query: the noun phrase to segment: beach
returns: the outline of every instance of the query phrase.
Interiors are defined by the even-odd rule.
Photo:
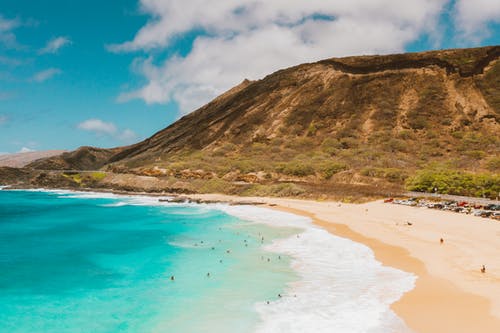
[[[246,198],[210,194],[190,196],[197,199],[232,202],[257,202],[266,204],[271,208],[309,217],[315,224],[324,228],[333,234],[364,244],[372,249],[376,258],[385,265],[413,274],[418,277],[414,288],[390,306],[394,312],[405,321],[406,325],[415,332],[498,332],[500,327],[500,262],[498,258],[498,242],[500,238],[500,223],[493,220],[450,212],[388,204],[379,201],[362,204],[351,204],[291,199],[254,197]],[[480,273],[481,266],[486,265],[486,273]]]
[[[205,304],[204,311],[199,313],[200,325],[209,325],[221,332],[231,327],[226,319],[215,320],[220,313],[212,310],[214,304],[245,301],[247,305],[231,308],[239,314],[230,317],[237,321],[246,320],[245,329],[254,332],[398,332],[497,332],[500,325],[500,264],[497,259],[497,246],[500,235],[500,224],[494,220],[449,212],[384,203],[380,201],[361,204],[260,197],[238,197],[213,194],[189,196],[194,203],[183,202],[186,197],[173,198],[148,196],[89,192],[42,190],[31,192],[11,192],[39,199],[64,200],[66,205],[83,204],[104,214],[112,214],[119,224],[110,224],[113,231],[126,219],[117,215],[137,211],[143,219],[146,211],[156,224],[169,216],[175,216],[176,224],[158,225],[184,228],[184,221],[201,218],[205,221],[191,227],[195,235],[203,235],[205,243],[195,245],[193,236],[172,239],[166,244],[180,251],[189,251],[189,262],[202,261],[193,267],[208,265],[200,271],[181,273],[180,268],[172,268],[181,287],[194,278],[194,283],[211,270],[211,280],[230,289],[220,289],[222,295],[204,283],[199,287],[208,288],[203,292],[196,292],[196,304]],[[221,265],[210,246],[220,247],[220,230],[214,222],[225,224],[225,219],[232,224],[223,245],[232,249],[230,255],[239,269],[228,269],[237,275],[225,275],[226,281],[219,280]],[[160,331],[172,324],[186,332],[197,330],[182,316],[189,316],[192,312],[183,310],[174,318],[180,318],[175,323],[168,320],[171,316],[165,313],[152,321],[159,321],[153,331]],[[110,262],[99,260],[95,269],[119,267],[114,260]],[[151,267],[162,270],[165,250],[161,248],[156,255],[159,262]],[[253,288],[234,288],[240,283],[244,287],[250,278]],[[256,274],[268,274],[268,276],[248,276],[248,266]],[[248,232],[256,234],[244,242],[241,237]],[[139,295],[148,295],[147,288],[136,290]],[[157,241],[159,246],[164,246],[161,236]],[[160,278],[161,291],[166,286]],[[52,201],[41,201],[46,205],[52,205]],[[486,265],[486,273],[481,272],[482,265]],[[215,267],[209,262],[215,258]],[[224,251],[218,255],[228,256]],[[112,326],[118,323],[107,322]]]

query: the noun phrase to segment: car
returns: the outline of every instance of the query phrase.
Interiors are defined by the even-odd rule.
[[[481,215],[479,216],[483,217],[483,218],[492,216],[493,212],[489,211],[482,211]]]
[[[476,216],[481,216],[481,214],[485,211],[479,210],[475,210],[477,211],[474,211],[473,215]]]
[[[440,203],[433,203],[435,204],[431,204],[430,203],[429,208],[438,209],[443,209],[444,207],[444,205]]]
[[[500,210],[500,205],[494,204],[487,204],[489,205],[485,205],[484,208],[486,210],[494,210],[492,211]]]

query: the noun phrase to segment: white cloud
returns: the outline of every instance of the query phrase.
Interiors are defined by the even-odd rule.
[[[491,32],[488,28],[488,23],[500,23],[500,1],[496,0],[457,0],[454,10],[455,12],[455,26],[457,31],[461,32],[464,38],[473,42],[477,43],[491,34]]]
[[[14,19],[8,19],[0,14],[0,45],[4,45],[7,48],[15,49],[20,47],[19,43],[18,43],[15,35],[12,31],[20,26],[21,24],[20,20],[16,18]]]
[[[33,152],[36,151],[27,147],[23,147],[16,153],[24,153]]]
[[[99,119],[89,119],[77,125],[77,127],[80,129],[87,131],[89,131],[102,134],[115,134],[117,130],[116,126],[113,123],[109,122],[105,122]]]
[[[20,25],[20,21],[17,19],[8,19],[4,17],[0,13],[0,31],[8,31],[12,30],[16,28]]]
[[[40,54],[55,53],[57,53],[59,49],[67,45],[71,44],[71,40],[67,37],[62,36],[53,38],[47,42],[46,46],[40,50],[39,51]]]
[[[92,118],[94,119],[89,119],[82,122],[77,125],[77,128],[85,131],[92,132],[100,136],[106,135],[124,142],[128,143],[133,141],[138,136],[132,130],[128,129],[121,131],[114,123],[110,122],[106,122],[100,119]]]
[[[48,80],[57,75],[61,74],[62,72],[60,69],[56,68],[48,68],[50,69],[43,70],[39,72],[35,73],[35,74],[31,79],[31,81],[38,82],[43,82]]]
[[[130,142],[134,141],[137,137],[136,133],[133,131],[129,129],[125,129],[117,135],[117,138],[124,142]]]
[[[142,99],[147,103],[165,103],[175,99],[183,112],[189,112],[245,79],[257,79],[276,70],[301,63],[314,61],[335,56],[397,52],[403,51],[405,46],[425,33],[432,35],[438,33],[437,22],[444,5],[449,0],[410,0],[406,1],[388,0],[353,0],[348,2],[341,0],[277,0],[271,1],[249,0],[193,0],[186,2],[171,0],[141,0],[142,10],[152,16],[149,22],[137,32],[133,40],[120,44],[110,45],[108,49],[115,52],[146,51],[168,47],[179,37],[196,29],[207,32],[195,39],[191,51],[185,57],[175,56],[162,62],[152,56],[134,61],[133,68],[147,79],[147,84],[137,90],[122,93],[117,100],[124,101],[136,98]]]

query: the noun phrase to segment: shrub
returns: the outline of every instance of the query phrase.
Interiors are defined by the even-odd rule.
[[[460,195],[474,196],[478,197],[483,196],[495,198],[500,191],[500,176],[495,174],[474,174],[455,170],[443,169],[425,169],[419,171],[405,183],[408,190],[423,192],[433,192],[436,187],[438,193]]]
[[[491,158],[486,162],[486,168],[491,171],[497,172],[500,171],[500,156],[496,156]]]
[[[328,180],[329,179],[334,175],[337,173],[347,169],[347,165],[342,163],[334,162],[329,162],[331,163],[327,163],[321,167],[322,171],[323,178]]]
[[[102,172],[94,172],[90,175],[91,177],[91,179],[95,181],[99,181],[103,180],[106,176],[106,173]]]
[[[342,148],[342,144],[337,140],[332,138],[327,138],[322,142],[321,146],[321,150],[325,153],[329,154],[330,155],[336,155],[334,154],[338,151],[337,150]]]
[[[314,174],[315,173],[315,169],[314,168],[311,164],[300,161],[292,161],[285,163],[281,163],[277,166],[276,171],[283,174],[295,176],[302,177]]]
[[[305,137],[298,137],[300,138],[296,138],[292,139],[285,143],[285,147],[293,149],[298,151],[302,151],[307,150],[314,146],[314,142],[311,138]]]

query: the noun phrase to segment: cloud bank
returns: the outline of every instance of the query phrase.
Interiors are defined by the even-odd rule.
[[[141,0],[141,9],[152,17],[147,24],[140,29],[132,40],[120,44],[110,45],[109,49],[114,52],[154,51],[168,48],[184,35],[193,31],[204,31],[194,41],[190,52],[185,56],[174,56],[162,61],[153,56],[135,59],[132,69],[147,79],[147,84],[135,90],[122,93],[117,100],[143,99],[147,103],[166,103],[174,99],[183,113],[189,112],[245,79],[257,79],[280,68],[330,57],[354,54],[365,54],[401,52],[407,44],[425,34],[437,37],[439,16],[448,0],[410,0],[406,1],[386,0],[377,1],[365,0],[344,1],[340,0],[313,0],[309,1],[293,0],[262,1],[258,0],[194,0],[182,3],[172,0]]]
[[[146,84],[134,90],[121,93],[117,101],[124,102],[133,99],[143,99],[147,104],[175,101],[179,106],[182,113],[190,112],[224,91],[241,82],[244,78],[257,79],[278,69],[298,64],[336,56],[402,52],[408,44],[425,37],[439,45],[445,30],[440,18],[450,5],[455,37],[464,42],[477,42],[488,36],[488,24],[500,21],[500,2],[496,0],[455,0],[409,0],[405,1],[389,0],[327,0],[276,0],[272,1],[254,0],[191,0],[187,2],[172,0],[140,0],[141,11],[150,16],[149,21],[137,32],[132,40],[107,46],[111,52],[143,52],[150,56],[135,58],[131,69],[146,79]],[[184,36],[194,32],[199,33],[186,56],[175,55],[166,59],[159,57],[160,51],[176,45]]]
[[[480,42],[481,40],[490,36],[491,32],[487,25],[491,24],[500,23],[500,1],[494,0],[458,0],[454,8],[455,14],[455,27],[462,35],[466,40],[470,40],[476,43]]]

